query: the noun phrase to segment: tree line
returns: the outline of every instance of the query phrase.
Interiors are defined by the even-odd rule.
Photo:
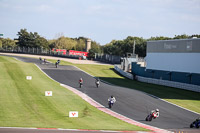
[[[133,53],[133,45],[135,40],[135,54],[136,54],[140,57],[145,57],[146,55],[146,51],[147,41],[160,40],[164,40],[181,39],[186,39],[195,37],[200,38],[200,35],[188,35],[184,34],[182,35],[175,35],[175,37],[171,38],[170,37],[166,37],[162,36],[152,37],[148,39],[144,39],[141,37],[136,37],[128,36],[126,39],[122,40],[113,40],[109,43],[103,46],[103,52],[107,54],[123,56],[126,56],[126,53]]]
[[[62,35],[60,36],[56,39],[48,40],[46,38],[42,37],[36,32],[28,32],[27,29],[21,29],[17,34],[18,38],[14,39],[14,40],[7,38],[0,38],[0,49],[11,49],[17,46],[22,47],[36,48],[51,49],[53,48],[62,49],[72,50],[83,51],[85,50],[85,45],[87,38],[83,37],[73,38],[65,37]],[[146,49],[147,41],[156,40],[162,40],[181,39],[185,39],[195,37],[200,38],[200,35],[188,35],[184,34],[182,35],[176,35],[173,38],[161,36],[156,37],[152,37],[148,39],[144,39],[141,37],[137,37],[129,36],[125,39],[123,40],[113,40],[109,43],[105,45],[101,45],[98,43],[94,41],[91,42],[91,48],[89,52],[89,56],[94,57],[95,52],[96,53],[102,53],[106,54],[122,56],[126,56],[126,53],[132,53],[133,51],[133,45],[135,40],[135,54],[138,54],[139,57],[145,57],[146,55]]]

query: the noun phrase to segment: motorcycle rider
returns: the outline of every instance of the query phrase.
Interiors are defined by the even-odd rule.
[[[200,118],[197,118],[195,122],[197,126],[198,125],[200,124]]]
[[[159,117],[159,109],[156,109],[151,111],[151,115],[152,115],[154,119],[158,117]]]
[[[56,64],[55,62],[56,69],[60,63],[60,60],[57,60]]]
[[[55,64],[56,68],[57,68],[59,63],[57,61]]]
[[[115,97],[112,95],[111,94],[111,98],[110,96],[108,100],[109,104],[111,104],[112,107],[113,105],[116,101]]]
[[[80,89],[82,85],[83,83],[83,79],[81,78],[79,79]]]
[[[44,62],[46,65],[47,61],[46,58],[44,58]]]
[[[195,128],[199,128],[200,126],[200,118],[197,118],[194,122],[193,121],[191,125],[190,123],[190,128],[197,127]]]
[[[60,63],[60,60],[58,58],[57,62],[59,66]]]
[[[98,77],[95,82],[96,86],[98,87],[100,85],[100,81]]]

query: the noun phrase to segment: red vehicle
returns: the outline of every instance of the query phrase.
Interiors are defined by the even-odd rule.
[[[52,51],[58,52],[62,52],[63,55],[73,55],[84,56],[88,57],[88,52],[78,51],[72,50],[58,49],[53,48]]]
[[[73,50],[69,50],[69,55],[75,55],[84,56],[88,57],[88,52],[78,51]]]
[[[63,49],[59,49],[53,48],[52,51],[59,52],[61,53],[61,51],[63,55],[66,55],[67,50]]]

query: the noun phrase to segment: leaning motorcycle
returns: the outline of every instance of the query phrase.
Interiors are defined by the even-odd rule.
[[[157,118],[157,117],[156,113],[151,113],[153,114],[149,114],[146,118],[145,120],[148,121],[153,121],[151,120]]]
[[[58,66],[58,62],[55,63],[56,69]]]
[[[84,82],[79,82],[80,86],[80,89],[82,87],[83,83]]]
[[[112,107],[114,103],[114,101],[110,101],[108,102],[109,108],[113,108]]]
[[[190,128],[194,128],[192,127],[199,128],[200,126],[200,122],[196,121],[195,121],[190,124]]]
[[[98,80],[96,83],[96,87],[98,88],[100,86],[100,82]]]

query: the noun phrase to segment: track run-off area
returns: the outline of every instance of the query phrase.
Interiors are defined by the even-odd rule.
[[[199,114],[184,109],[171,104],[152,96],[147,94],[140,91],[135,90],[117,86],[102,82],[99,88],[96,88],[95,81],[94,77],[77,68],[73,66],[60,66],[56,69],[54,64],[48,63],[45,64],[37,59],[22,57],[14,57],[18,59],[25,62],[34,63],[45,73],[50,77],[64,86],[67,85],[66,89],[67,88],[72,88],[85,95],[88,96],[101,105],[100,109],[104,108],[106,110],[110,110],[107,107],[107,100],[110,95],[114,95],[116,97],[117,101],[111,110],[126,117],[136,121],[143,124],[152,126],[158,128],[157,132],[161,132],[167,130],[171,131],[189,133],[189,132],[194,133],[200,131],[197,129],[189,129],[189,125],[195,118],[199,117]],[[151,122],[145,122],[145,118],[151,110],[159,107],[160,113],[160,118],[156,119]],[[80,77],[84,79],[83,87],[79,88],[78,81]],[[159,130],[164,128],[165,130]],[[1,128],[0,131],[1,133]],[[95,132],[97,131],[92,131]]]

